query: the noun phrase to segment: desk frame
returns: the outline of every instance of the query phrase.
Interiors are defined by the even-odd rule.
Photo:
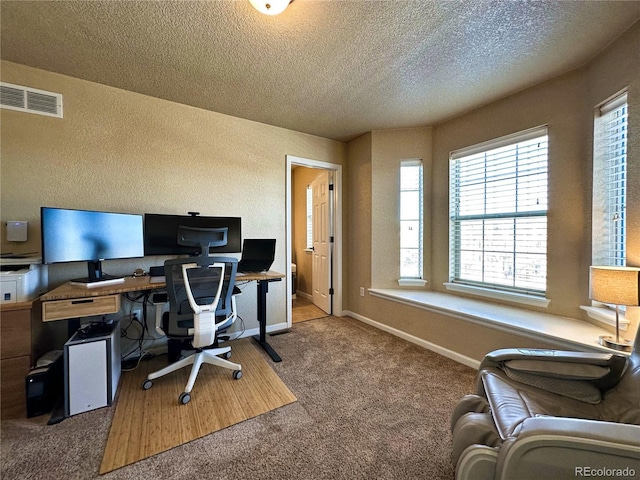
[[[280,362],[283,360],[268,343],[266,340],[267,306],[266,306],[269,283],[275,281],[281,281],[281,278],[271,278],[267,279],[257,279],[257,316],[259,324],[259,334],[253,337],[257,342],[269,355],[274,362]]]
[[[67,283],[41,296],[43,315],[42,322],[60,320],[60,317],[47,319],[45,315],[47,302],[66,300],[70,301],[85,300],[90,302],[92,298],[98,298],[118,294],[150,290],[165,289],[166,283],[151,283],[148,276],[143,277],[126,277],[123,283],[116,284],[100,287],[88,288]],[[260,346],[267,352],[274,362],[280,362],[281,358],[269,344],[266,340],[267,310],[267,296],[269,283],[283,280],[286,275],[273,271],[269,271],[265,273],[248,273],[236,277],[236,283],[257,281],[257,318],[259,325],[259,334],[253,337]],[[65,319],[72,319],[88,315],[81,311],[76,312],[70,311],[70,315]],[[98,312],[91,312],[92,315],[101,314]],[[102,313],[115,313],[110,310]]]

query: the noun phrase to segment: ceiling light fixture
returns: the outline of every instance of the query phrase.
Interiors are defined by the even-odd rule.
[[[283,12],[287,7],[293,0],[248,0],[254,8],[260,12],[267,15],[277,15]]]

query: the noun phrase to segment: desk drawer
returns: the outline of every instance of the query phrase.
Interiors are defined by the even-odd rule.
[[[120,309],[120,294],[113,295],[50,301],[46,301],[42,303],[42,321],[49,321],[113,313],[117,313]]]

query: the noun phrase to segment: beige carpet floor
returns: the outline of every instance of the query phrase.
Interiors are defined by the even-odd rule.
[[[350,318],[327,317],[294,325],[288,333],[269,336],[269,343],[282,356],[282,363],[272,363],[264,351],[259,352],[295,396],[297,401],[102,475],[99,471],[115,408],[103,408],[72,417],[56,425],[47,426],[48,416],[2,422],[1,438],[0,477],[4,480],[98,479],[103,480],[173,480],[179,478],[239,480],[337,480],[370,479],[391,480],[404,479],[453,480],[455,468],[451,458],[450,416],[455,405],[464,394],[475,392],[475,370]]]

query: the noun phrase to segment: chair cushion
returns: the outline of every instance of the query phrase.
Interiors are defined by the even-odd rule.
[[[522,372],[538,375],[563,379],[580,380],[594,380],[601,379],[610,372],[610,368],[602,366],[580,363],[540,361],[536,360],[508,360],[504,365],[510,369]]]
[[[593,404],[600,403],[602,398],[600,389],[592,381],[602,378],[610,372],[609,368],[592,365],[557,362],[540,362],[525,360],[513,360],[505,362],[503,369],[506,375],[513,380],[547,391]]]
[[[523,421],[528,418],[536,416],[553,416],[590,419],[597,420],[601,419],[597,406],[530,386],[510,379],[500,369],[486,368],[480,374],[484,391],[490,406],[495,423],[501,438],[505,439],[517,434]]]

